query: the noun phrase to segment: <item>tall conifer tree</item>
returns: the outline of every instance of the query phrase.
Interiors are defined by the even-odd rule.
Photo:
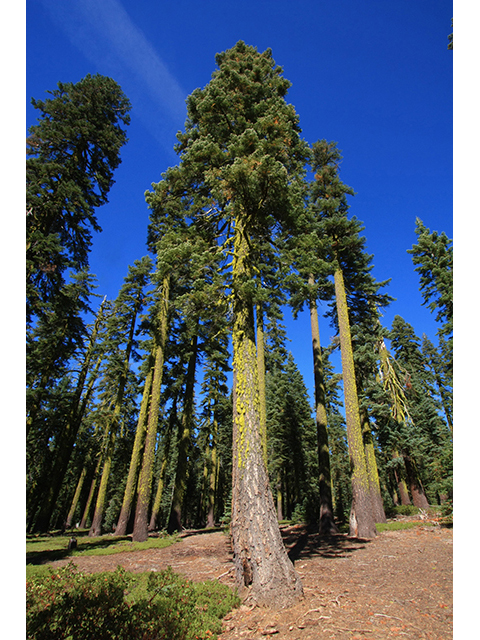
[[[253,595],[259,602],[281,606],[291,603],[301,592],[301,584],[282,543],[262,452],[257,359],[253,305],[254,279],[253,249],[256,237],[274,233],[279,224],[288,224],[293,215],[294,193],[291,184],[302,172],[307,147],[299,138],[298,116],[285,99],[289,84],[273,61],[270,49],[262,54],[241,42],[216,57],[218,68],[204,90],[197,89],[187,100],[188,116],[185,133],[178,134],[181,163],[191,188],[195,190],[198,215],[216,217],[219,230],[229,225],[233,231],[232,290],[234,373],[233,394],[234,402],[232,530],[238,584],[250,587]]]

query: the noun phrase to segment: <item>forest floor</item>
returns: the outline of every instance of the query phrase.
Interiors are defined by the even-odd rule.
[[[391,638],[446,640],[453,637],[453,529],[418,524],[415,528],[382,532],[373,540],[354,538],[341,534],[327,538],[319,536],[302,525],[281,528],[286,547],[302,580],[305,597],[290,609],[272,610],[255,606],[246,601],[226,616],[219,640],[258,640],[271,637],[280,640],[381,640]],[[194,581],[215,580],[235,587],[230,539],[224,532],[211,530],[203,532],[183,532],[180,542],[165,548],[126,552],[108,556],[80,556],[72,559],[80,571],[91,572],[114,570],[118,565],[135,572],[158,570],[171,566],[173,570]],[[68,563],[71,559],[62,559],[51,564],[57,567]]]

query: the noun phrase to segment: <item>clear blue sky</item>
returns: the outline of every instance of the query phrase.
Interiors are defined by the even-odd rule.
[[[340,177],[356,191],[349,211],[364,223],[368,252],[374,255],[374,276],[379,280],[392,278],[388,291],[396,300],[386,312],[382,322],[389,328],[396,313],[412,324],[419,338],[425,332],[433,342],[438,328],[431,313],[422,304],[418,278],[407,250],[415,241],[415,217],[420,217],[428,228],[453,236],[452,195],[452,52],[447,49],[453,11],[452,2],[444,0],[349,0],[203,1],[180,0],[170,3],[146,0],[27,0],[26,125],[35,124],[36,112],[29,104],[31,97],[41,99],[60,82],[77,82],[88,73],[113,76],[132,102],[131,124],[108,204],[97,211],[103,233],[96,234],[90,260],[91,271],[98,276],[98,293],[115,299],[130,264],[147,253],[145,243],[149,212],[143,194],[177,158],[173,151],[175,133],[183,127],[186,115],[185,98],[197,87],[206,86],[215,68],[215,55],[242,40],[262,51],[269,47],[292,85],[286,99],[296,107],[305,140],[311,143],[320,138],[336,141],[344,157]],[[296,323],[287,318],[290,348],[310,390],[313,382],[309,319],[305,313]],[[326,345],[334,332],[324,318],[320,327],[322,344]]]

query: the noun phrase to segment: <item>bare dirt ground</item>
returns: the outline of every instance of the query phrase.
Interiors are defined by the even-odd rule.
[[[282,533],[286,546],[303,583],[305,597],[292,608],[278,611],[257,607],[247,601],[224,618],[224,630],[218,640],[258,640],[270,637],[281,640],[381,640],[391,638],[446,640],[453,637],[453,586],[452,581],[453,531],[435,526],[419,526],[413,529],[380,533],[374,540],[366,540],[340,535],[323,538],[298,525],[293,527],[282,527]],[[169,567],[195,581],[216,580],[235,587],[230,538],[220,530],[208,533],[186,532],[179,543],[163,549],[152,549],[106,556],[75,557],[74,562],[82,572],[113,570],[119,565],[130,571],[160,570]],[[68,559],[51,563],[55,566],[66,564]]]

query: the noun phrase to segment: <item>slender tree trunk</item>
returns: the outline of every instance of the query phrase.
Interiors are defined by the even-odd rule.
[[[143,394],[131,458],[121,511],[115,531],[115,536],[124,536],[127,532],[127,528],[131,513],[138,478],[139,470],[146,434],[146,422],[152,384],[153,374],[153,366],[151,366],[148,371],[145,381]]]
[[[46,492],[42,497],[42,505],[35,522],[35,531],[44,532],[48,530],[50,520],[66,474],[77,435],[95,382],[95,375],[93,375],[87,389],[84,394],[84,388],[100,326],[103,321],[103,310],[104,298],[97,315],[90,339],[88,348],[81,368],[65,427],[58,439],[57,446],[57,453],[54,459],[52,467],[49,473],[49,480]],[[98,371],[101,360],[101,355],[97,361],[95,370]]]
[[[103,459],[103,455],[101,454],[98,459],[94,472],[87,500],[79,526],[80,529],[85,529],[91,506],[95,492],[98,475]]]
[[[384,509],[379,476],[375,453],[374,444],[369,421],[368,416],[365,410],[361,409],[360,413],[362,425],[366,464],[370,490],[371,501],[375,523],[383,523],[387,522]]]
[[[397,484],[400,496],[400,501],[401,505],[410,505],[411,503],[406,482],[402,475],[401,470],[398,466],[394,470],[395,479]],[[392,453],[392,459],[400,458],[398,451],[394,450]]]
[[[264,336],[264,328],[263,311],[261,303],[257,303],[256,308],[256,336],[257,358],[259,392],[260,412],[260,421],[261,437],[265,464],[268,468],[267,430],[266,421],[266,392],[265,369]]]
[[[70,529],[72,524],[73,519],[80,495],[83,486],[87,471],[87,465],[85,464],[82,469],[77,485],[67,517],[65,524],[65,529]]]
[[[429,509],[429,504],[427,499],[414,461],[410,455],[404,454],[403,457],[404,459],[407,477],[414,506],[421,509]]]
[[[107,488],[111,467],[116,437],[117,421],[113,419],[112,424],[112,430],[109,432],[107,440],[102,473],[92,523],[88,535],[91,537],[96,537],[102,535],[102,523],[105,506],[107,492]]]
[[[327,415],[325,401],[325,391],[317,307],[315,300],[310,300],[310,312],[314,373],[316,420],[319,472],[319,495],[320,503],[319,526],[319,533],[323,535],[338,533],[338,529],[334,521],[332,499],[332,485],[330,465],[330,458],[327,425]],[[314,278],[312,274],[309,279],[309,284],[314,284]]]
[[[276,607],[284,607],[290,605],[304,593],[301,582],[286,552],[280,532],[264,459],[260,428],[260,409],[253,305],[242,289],[244,278],[250,278],[249,255],[249,241],[243,221],[238,215],[235,227],[233,269],[234,311],[233,340],[233,455],[232,512],[231,527],[237,583],[240,588],[248,587],[252,596],[259,604]]]
[[[188,456],[191,446],[192,427],[194,410],[194,398],[195,376],[198,348],[198,337],[195,335],[192,339],[191,345],[192,351],[189,360],[187,370],[185,390],[185,397],[181,423],[181,434],[178,446],[178,454],[177,465],[170,517],[168,527],[168,532],[178,531],[182,531],[182,507],[187,480],[188,462]]]
[[[162,455],[162,461],[157,488],[152,509],[152,511],[148,528],[148,531],[154,531],[157,526],[158,512],[159,514],[163,494],[166,470],[170,457],[170,450],[172,434],[173,434],[176,422],[176,398],[174,401],[174,405],[171,411],[169,422],[165,438],[164,449]]]
[[[113,415],[109,423],[106,451],[102,473],[92,525],[89,532],[89,536],[97,536],[101,535],[102,520],[104,512],[107,488],[114,452],[114,448],[118,430],[120,416],[129,368],[130,357],[132,352],[134,335],[137,315],[141,306],[141,302],[143,298],[143,292],[139,292],[133,312],[130,323],[129,331],[127,339],[123,364],[123,370],[120,375],[114,406]]]
[[[350,516],[350,535],[366,538],[374,538],[377,533],[370,501],[370,492],[359,411],[351,337],[346,296],[342,269],[336,269],[334,276],[337,312],[340,336],[342,367],[343,374],[347,436],[352,473],[352,504]]]
[[[209,472],[207,492],[207,515],[206,524],[207,528],[211,528],[215,527],[215,502],[217,487],[218,468],[217,445],[218,425],[216,411],[216,401],[214,398],[213,413],[213,419],[211,432],[212,438],[209,460]]]
[[[147,431],[141,469],[138,484],[138,492],[133,535],[133,541],[142,542],[148,540],[148,515],[152,486],[155,451],[163,372],[164,354],[167,333],[168,307],[170,284],[170,276],[168,275],[163,279],[161,297],[161,303],[159,313],[159,325],[157,339],[155,364],[152,385],[152,394],[149,411]]]

